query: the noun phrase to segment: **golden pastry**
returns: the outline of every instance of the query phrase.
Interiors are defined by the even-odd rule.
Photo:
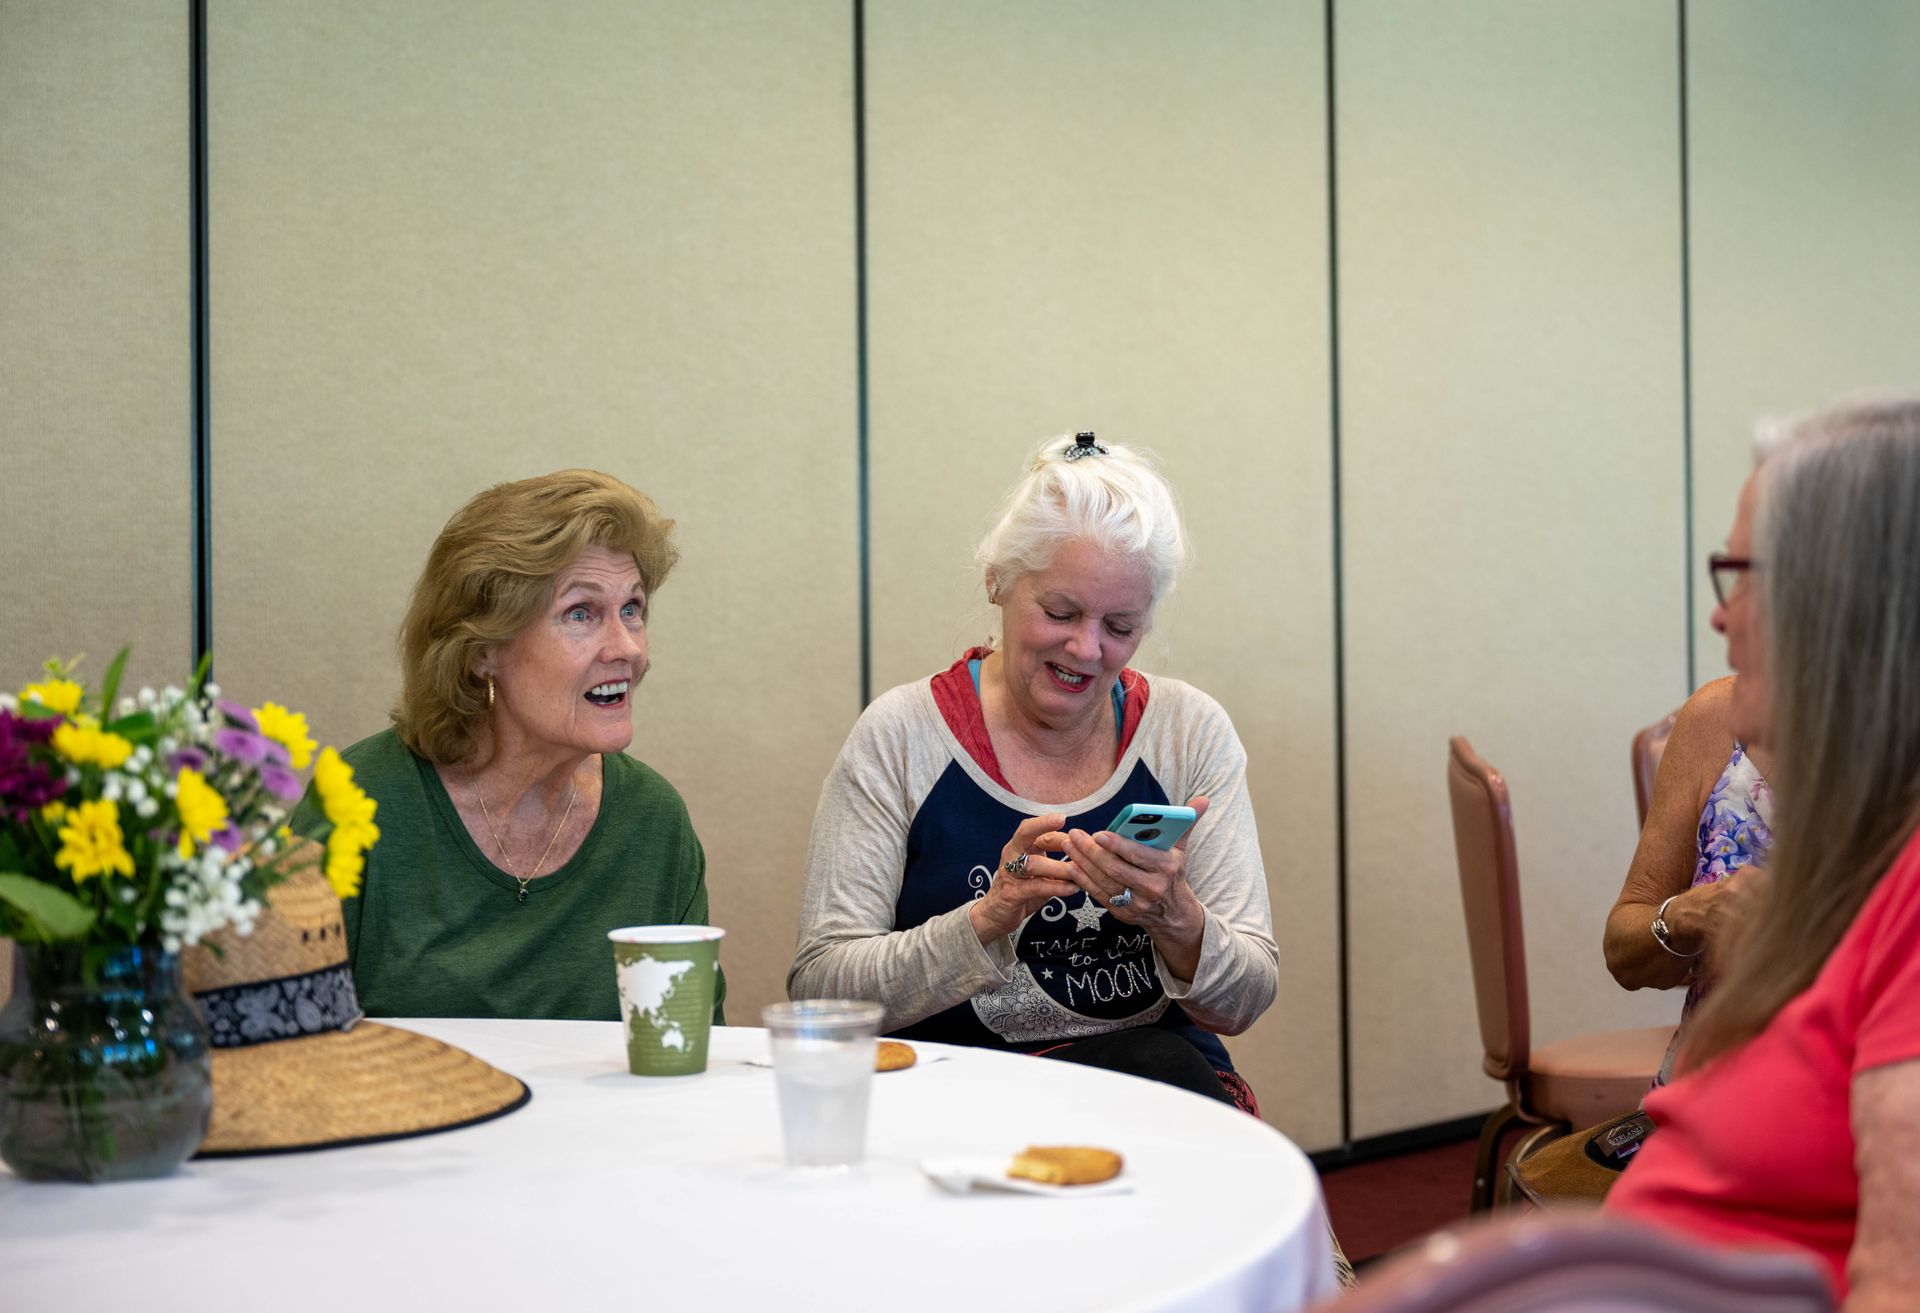
[[[1123,1159],[1118,1154],[1100,1148],[1057,1146],[1034,1146],[1027,1149],[1013,1160],[1008,1170],[1009,1177],[1054,1185],[1080,1185],[1104,1182],[1118,1175],[1122,1169]]]
[[[885,1072],[905,1069],[914,1066],[918,1058],[915,1052],[908,1044],[895,1041],[881,1040],[877,1043],[875,1066],[876,1072]]]

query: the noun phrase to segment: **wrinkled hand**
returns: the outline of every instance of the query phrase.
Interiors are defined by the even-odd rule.
[[[1055,897],[1064,898],[1077,892],[1068,863],[1046,855],[1067,849],[1067,836],[1060,831],[1067,818],[1062,814],[1048,814],[1024,820],[1001,852],[1001,867],[994,874],[985,897],[974,899],[968,913],[982,945],[1012,933],[1035,911]],[[1024,854],[1027,860],[1024,874],[1011,873],[1006,866]]]
[[[1750,865],[1709,884],[1695,886],[1668,906],[1667,920],[1674,946],[1682,952],[1704,951],[1703,969],[1717,974],[1726,949],[1737,929],[1751,918],[1769,883],[1765,869]]]
[[[1192,828],[1167,852],[1105,830],[1093,835],[1075,829],[1064,836],[1071,861],[1070,878],[1120,921],[1148,930],[1166,957],[1168,945],[1161,943],[1162,933],[1169,933],[1181,944],[1190,936],[1196,954],[1205,912],[1185,879],[1186,847]],[[1201,795],[1188,801],[1200,817],[1205,815],[1210,800]],[[1126,890],[1132,890],[1132,899],[1117,907],[1112,902]]]

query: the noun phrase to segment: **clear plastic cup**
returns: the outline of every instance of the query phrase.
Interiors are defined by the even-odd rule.
[[[867,1115],[875,1058],[875,1041],[885,1010],[877,1003],[846,1000],[801,1000],[767,1006],[761,1014],[769,1035],[778,1093],[786,1157],[790,1167],[846,1169],[860,1162],[864,1155]]]

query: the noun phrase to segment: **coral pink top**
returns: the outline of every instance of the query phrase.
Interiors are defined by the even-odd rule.
[[[1915,834],[1876,887],[1809,988],[1789,1002],[1760,1033],[1744,1045],[1647,1096],[1645,1106],[1658,1128],[1606,1199],[1607,1208],[1723,1245],[1805,1249],[1825,1267],[1839,1299],[1847,1293],[1846,1263],[1855,1236],[1859,1199],[1850,1099],[1853,1078],[1875,1068],[1920,1058],[1920,834]]]

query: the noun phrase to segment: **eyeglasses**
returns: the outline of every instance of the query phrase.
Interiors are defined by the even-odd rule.
[[[1759,563],[1748,557],[1738,557],[1720,553],[1713,553],[1708,558],[1707,564],[1710,581],[1717,601],[1723,607],[1727,606],[1744,575],[1757,568]]]

